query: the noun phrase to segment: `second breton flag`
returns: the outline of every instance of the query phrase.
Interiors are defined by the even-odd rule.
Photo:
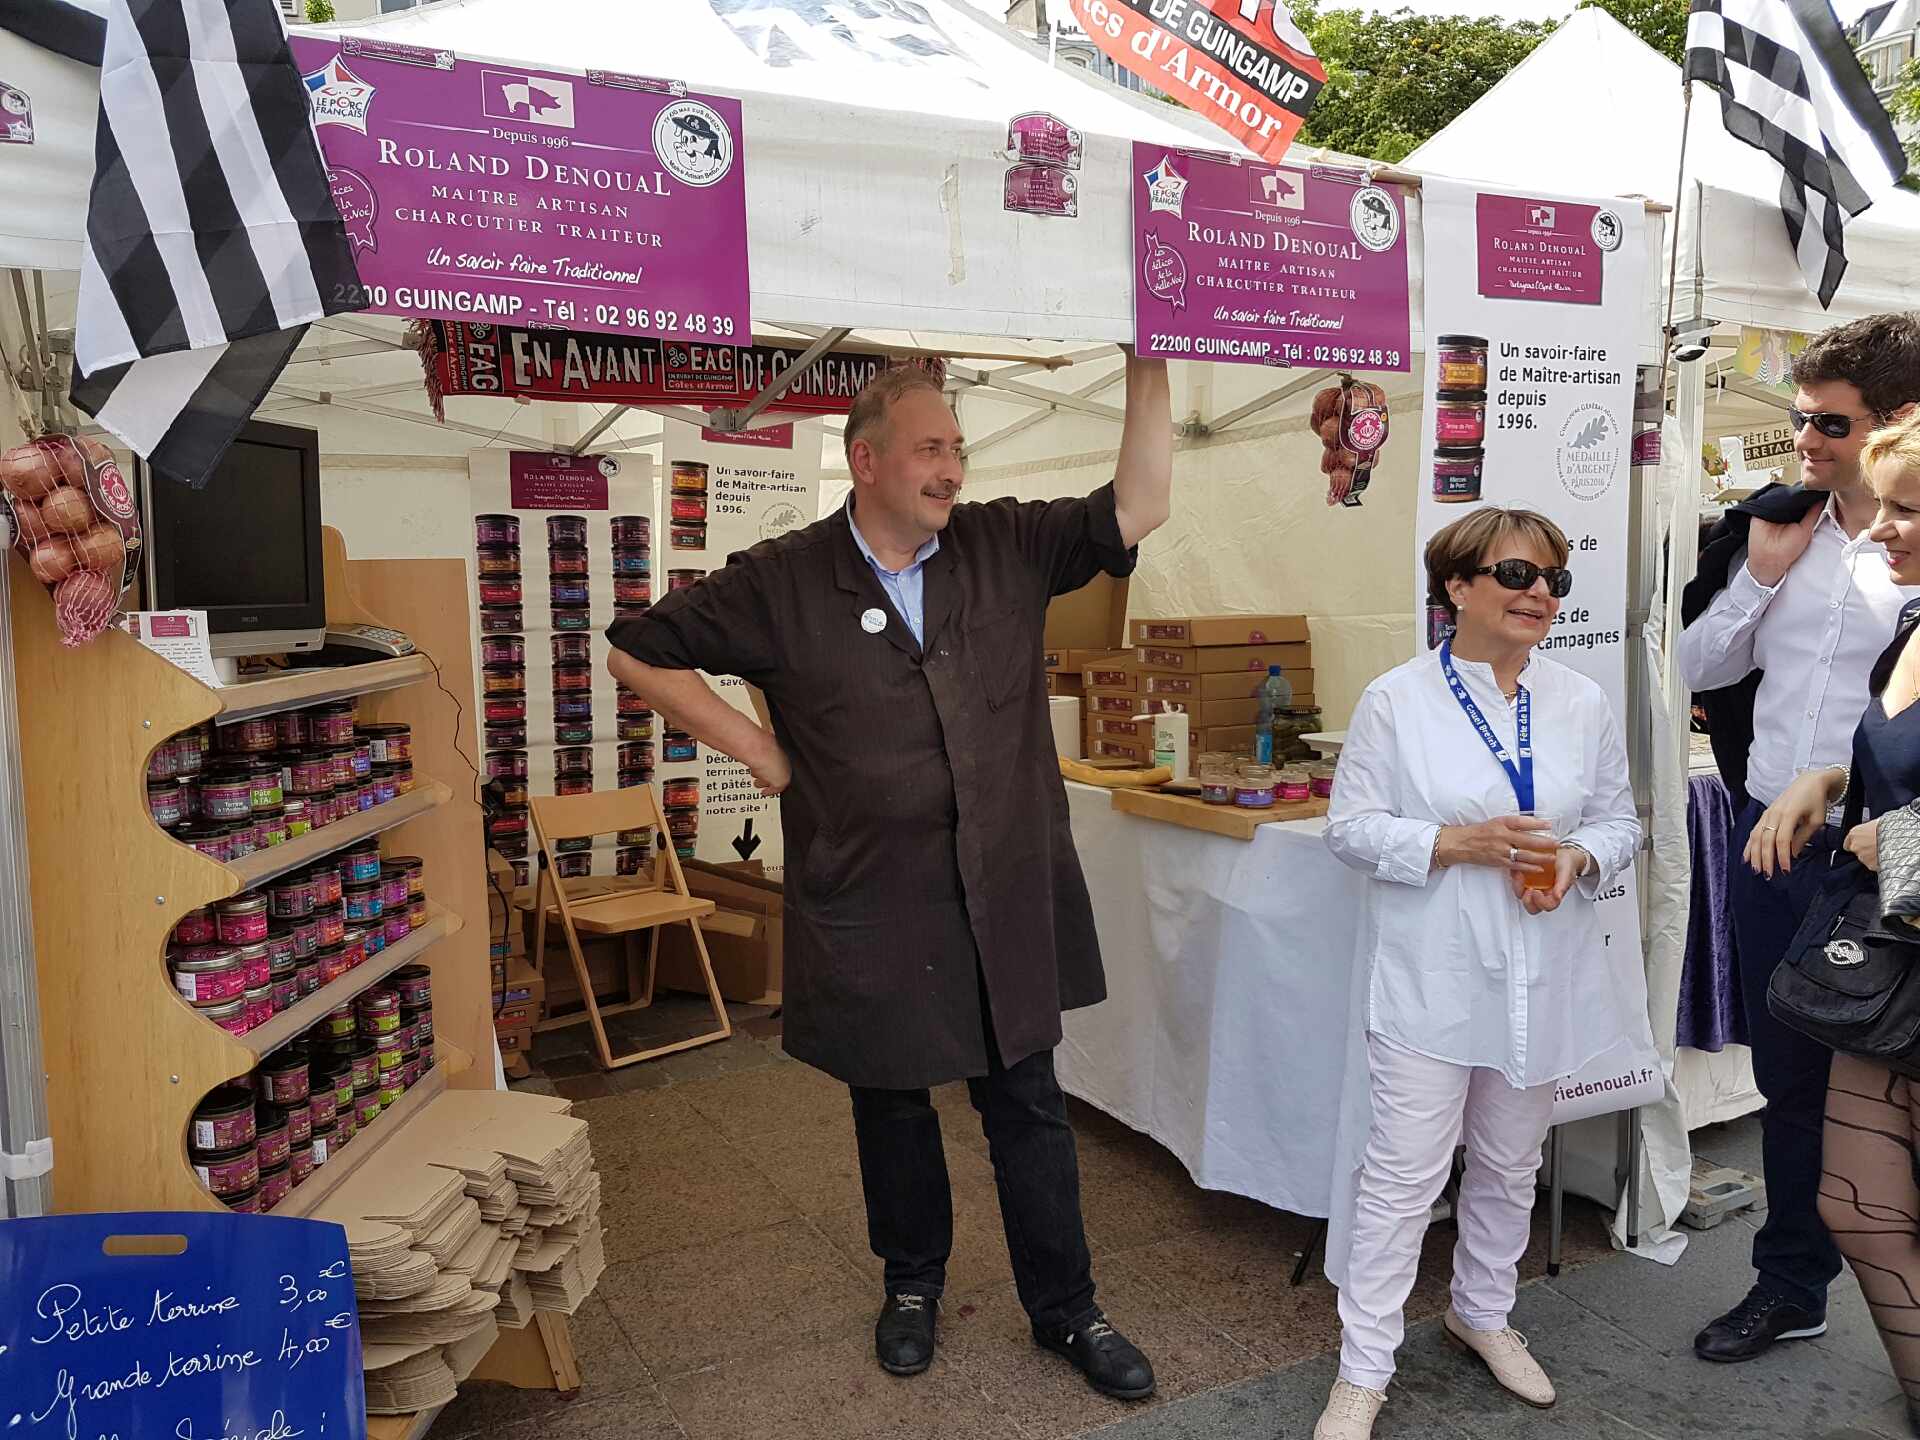
[[[1687,33],[1686,76],[1720,90],[1724,124],[1732,136],[1769,154],[1782,166],[1781,206],[1789,239],[1809,287],[1824,307],[1830,305],[1845,272],[1844,226],[1903,176],[1908,162],[1895,128],[1881,105],[1828,0],[1693,0]]]

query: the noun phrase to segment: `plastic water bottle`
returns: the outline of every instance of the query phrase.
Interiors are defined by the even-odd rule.
[[[1270,665],[1268,669],[1268,679],[1261,685],[1255,740],[1257,763],[1271,766],[1274,762],[1274,726],[1277,719],[1292,705],[1292,690],[1279,665]]]

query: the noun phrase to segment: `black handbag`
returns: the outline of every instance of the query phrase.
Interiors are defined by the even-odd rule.
[[[1894,932],[1883,923],[1880,889],[1874,875],[1844,850],[1836,849],[1829,858],[1830,872],[1768,984],[1768,1010],[1778,1021],[1836,1050],[1908,1075],[1920,1074],[1920,954],[1915,937]],[[1850,781],[1843,812],[1842,837],[1861,821],[1863,806],[1857,777]]]

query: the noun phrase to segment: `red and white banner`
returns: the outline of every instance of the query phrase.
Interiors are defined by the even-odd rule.
[[[1306,38],[1275,0],[1071,0],[1074,17],[1095,45],[1123,68],[1221,127],[1263,158],[1279,161],[1298,132],[1328,75]]]

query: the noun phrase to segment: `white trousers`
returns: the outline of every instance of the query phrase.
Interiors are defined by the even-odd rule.
[[[1404,1306],[1417,1277],[1421,1246],[1433,1205],[1446,1185],[1454,1152],[1464,1136],[1466,1159],[1458,1206],[1451,1302],[1463,1321],[1473,1329],[1503,1329],[1515,1299],[1518,1262],[1528,1245],[1535,1181],[1552,1111],[1553,1084],[1515,1090],[1496,1070],[1461,1066],[1421,1056],[1395,1042],[1368,1034],[1371,1123],[1356,1194],[1346,1284],[1338,1293],[1342,1333],[1340,1376],[1353,1384],[1384,1391],[1395,1370],[1394,1355],[1404,1336]]]

